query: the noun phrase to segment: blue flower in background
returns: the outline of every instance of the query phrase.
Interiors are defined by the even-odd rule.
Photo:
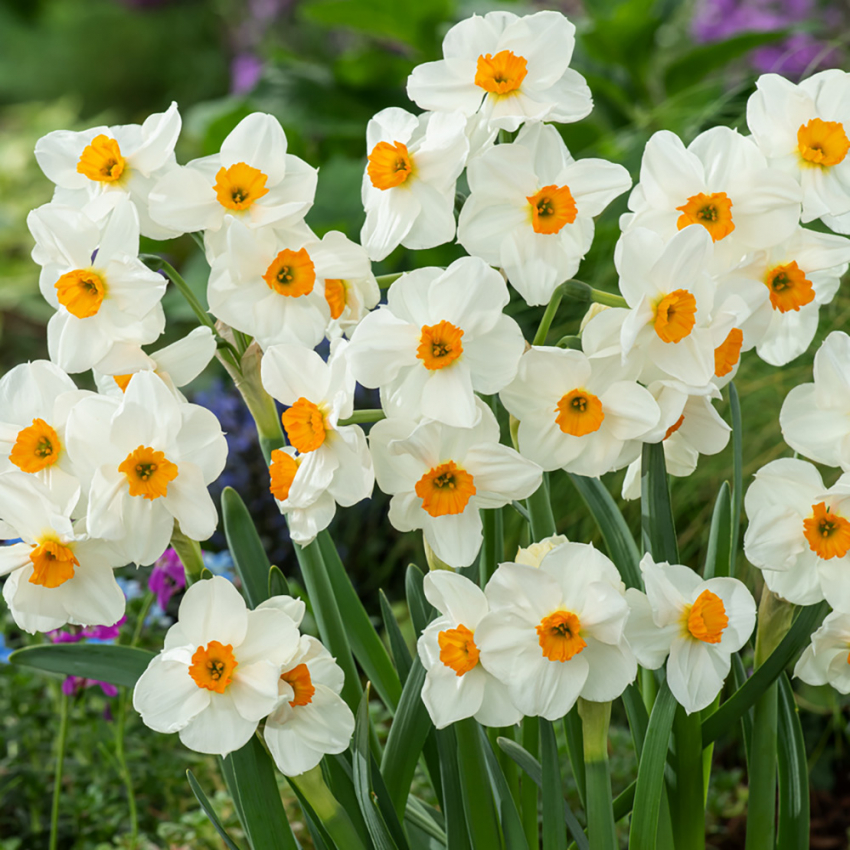
[[[0,664],[4,664],[9,663],[9,658],[13,650],[7,646],[5,640],[5,636],[0,632]]]

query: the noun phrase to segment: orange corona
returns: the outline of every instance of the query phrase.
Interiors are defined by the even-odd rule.
[[[728,625],[728,618],[723,601],[715,594],[706,588],[688,610],[687,608],[685,622],[688,633],[696,639],[706,643],[716,644],[721,641],[723,632]]]
[[[97,273],[90,269],[82,269],[69,272],[62,275],[54,285],[59,303],[65,307],[70,314],[80,319],[89,318],[96,315],[99,311],[106,294],[106,287],[103,278]]]
[[[732,202],[725,192],[707,194],[702,193],[689,197],[685,204],[676,208],[682,214],[677,221],[677,226],[680,231],[691,224],[701,224],[709,233],[714,242],[721,240],[734,231],[735,227],[732,216]]]
[[[266,195],[270,191],[266,187],[267,175],[258,169],[243,162],[239,162],[227,168],[221,167],[216,175],[216,182],[213,187],[218,201],[225,208],[235,211],[241,211],[249,209],[256,201]]]
[[[325,442],[326,432],[323,413],[316,404],[300,396],[293,405],[282,414],[282,423],[290,444],[300,452],[307,453],[316,450]]]
[[[270,485],[269,489],[273,496],[280,501],[285,501],[288,497],[293,482],[299,467],[299,461],[290,454],[280,449],[274,449],[271,454],[271,463],[269,467],[270,479]]]
[[[79,562],[70,547],[63,545],[54,540],[45,540],[38,545],[34,547],[29,556],[33,566],[33,572],[28,582],[47,588],[56,588],[73,578],[76,566],[79,566]]]
[[[442,369],[450,365],[462,355],[463,351],[462,338],[465,332],[448,321],[444,320],[435,325],[422,327],[419,345],[416,354],[417,358],[421,360],[426,368],[432,371]]]
[[[811,550],[815,552],[820,558],[827,560],[837,557],[844,557],[850,549],[850,522],[843,517],[831,512],[824,501],[812,506],[812,515],[804,520],[804,534]]]
[[[374,187],[381,190],[385,190],[397,187],[406,182],[413,172],[413,162],[406,146],[402,143],[397,141],[393,143],[382,142],[377,143],[368,156],[367,173]]]
[[[280,251],[262,276],[269,288],[282,295],[290,297],[298,297],[309,294],[313,291],[316,279],[315,266],[306,248],[302,248],[297,251],[286,249]]]
[[[568,186],[549,185],[540,189],[535,195],[527,197],[531,209],[533,230],[537,233],[544,234],[556,234],[567,224],[571,224],[575,221],[577,214],[577,206]]]
[[[167,495],[168,484],[178,476],[178,466],[166,458],[163,452],[155,450],[150,447],[140,446],[131,452],[119,466],[117,470],[126,476],[129,486],[129,492],[131,496],[141,496],[149,501]]]
[[[94,138],[90,144],[84,148],[76,167],[77,172],[94,181],[105,183],[113,183],[119,180],[125,172],[126,164],[116,140],[101,134]]]
[[[552,661],[568,661],[583,650],[587,646],[586,642],[580,635],[580,622],[578,616],[569,611],[559,610],[543,618],[536,628],[539,643],[543,656]]]
[[[473,632],[461,623],[455,628],[442,631],[438,633],[438,642],[440,649],[440,659],[443,664],[455,671],[458,677],[465,675],[477,665],[479,660],[479,651],[474,641]]]
[[[189,669],[189,674],[198,687],[222,694],[226,691],[238,663],[233,653],[231,644],[225,645],[212,639],[205,647],[198,647],[192,657],[192,663]]]
[[[302,663],[281,675],[280,679],[286,682],[292,687],[294,694],[293,699],[288,703],[292,707],[310,705],[316,689],[312,682],[311,676],[308,668],[306,664]]]
[[[654,329],[658,337],[665,343],[677,343],[690,334],[694,327],[696,322],[695,318],[697,309],[695,296],[688,291],[680,289],[665,295],[658,303],[655,310]]]
[[[732,328],[723,343],[715,349],[714,355],[715,363],[715,376],[722,377],[730,373],[739,361],[741,349],[743,342],[743,333],[741,329],[737,328]]]
[[[826,168],[840,164],[845,158],[850,148],[850,141],[841,122],[825,121],[814,117],[804,125],[800,126],[797,133],[798,149],[802,164]]]
[[[799,311],[801,307],[811,303],[815,297],[812,283],[806,278],[805,274],[799,267],[796,261],[771,268],[765,275],[764,282],[769,291],[770,302],[774,310],[784,313],[791,311]]]
[[[415,485],[415,493],[423,500],[422,508],[433,517],[458,514],[464,511],[469,500],[476,492],[473,476],[452,461],[448,461],[429,470]]]
[[[576,437],[580,437],[595,432],[600,428],[605,417],[602,403],[597,396],[582,389],[574,389],[562,397],[558,402],[555,410],[557,414],[556,421],[561,431]]]
[[[61,448],[61,444],[57,433],[49,424],[40,418],[32,420],[32,425],[19,431],[9,456],[9,460],[24,472],[31,473],[38,472],[54,464],[58,461]]]
[[[527,61],[523,56],[519,56],[508,50],[503,50],[493,55],[488,53],[478,56],[474,83],[487,92],[496,95],[507,95],[519,89],[527,74]]]

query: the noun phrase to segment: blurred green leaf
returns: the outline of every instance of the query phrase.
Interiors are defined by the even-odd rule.
[[[230,837],[222,825],[215,811],[198,781],[190,769],[186,773],[190,786],[200,806],[229,850],[240,850]]]
[[[554,730],[551,721],[540,718],[540,739],[542,759],[542,838],[543,850],[567,850],[567,836],[563,821],[563,794],[557,743]]]
[[[732,548],[732,511],[731,488],[726,480],[719,489],[715,503],[709,534],[708,546],[703,573],[703,578],[707,580],[716,576],[729,576],[730,572]]]
[[[665,561],[671,564],[679,564],[678,545],[672,509],[663,443],[659,442],[654,444],[644,443],[643,448],[641,466],[641,501],[642,537],[644,549],[651,554],[656,563]]]
[[[31,646],[12,652],[10,662],[66,676],[71,675],[121,686],[133,687],[155,655],[150,651],[134,647],[106,644],[93,644],[78,643]]]
[[[254,608],[269,597],[269,575],[271,566],[251,516],[241,496],[231,487],[224,487],[221,498],[222,512],[226,539],[248,600],[250,607]]]
[[[777,850],[794,850],[806,846],[810,837],[809,782],[805,743],[798,710],[787,674],[782,674],[779,679],[778,753],[779,813],[777,829]]]

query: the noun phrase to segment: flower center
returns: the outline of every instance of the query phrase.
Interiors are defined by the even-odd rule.
[[[806,278],[805,274],[798,266],[795,260],[790,263],[777,266],[769,270],[766,275],[764,281],[770,293],[770,301],[773,309],[784,313],[791,310],[798,311],[802,307],[812,302],[815,296],[812,283]]]
[[[655,332],[664,343],[677,343],[689,335],[695,324],[696,300],[693,294],[686,290],[678,289],[664,296],[657,304],[654,325]]]
[[[471,670],[479,663],[479,651],[473,639],[473,632],[464,625],[460,624],[455,628],[441,631],[438,636],[438,642],[440,649],[440,659],[443,664],[455,671],[459,678]]]
[[[104,299],[106,292],[105,282],[102,277],[91,269],[73,271],[63,274],[54,284],[59,302],[74,316],[81,319],[92,317],[97,314]]]
[[[204,688],[220,694],[224,693],[231,681],[238,663],[233,654],[231,644],[223,645],[219,641],[212,640],[204,647],[198,647],[192,658],[192,664],[189,668],[189,673],[199,688]]]
[[[463,354],[462,338],[465,331],[444,320],[433,326],[423,326],[421,330],[420,342],[416,355],[418,359],[422,360],[425,367],[430,370],[437,370],[449,366]]]
[[[75,576],[74,566],[79,566],[79,562],[73,553],[72,549],[53,540],[43,540],[39,546],[34,546],[29,556],[33,566],[33,572],[28,582],[48,588],[56,588]]]
[[[477,61],[474,83],[489,93],[500,95],[512,93],[518,89],[527,75],[527,60],[522,56],[518,56],[509,50],[503,50],[494,55],[490,54],[480,55]]]
[[[463,512],[471,496],[476,493],[473,476],[452,461],[448,461],[429,470],[415,485],[415,493],[423,500],[422,508],[433,517],[458,514]]]
[[[122,393],[126,392],[127,387],[130,381],[135,373],[129,373],[131,374],[115,375],[112,377],[117,386],[121,389]]]
[[[285,501],[288,497],[291,487],[300,465],[298,460],[290,454],[280,449],[274,449],[271,454],[272,463],[269,467],[270,479],[270,485],[269,489],[273,496],[280,501]]]
[[[674,433],[679,430],[683,423],[685,418],[683,413],[676,421],[676,422],[667,429],[665,433],[664,440],[668,439]]]
[[[238,211],[245,210],[251,207],[255,201],[267,194],[269,190],[266,187],[267,175],[261,171],[243,162],[239,162],[227,168],[221,167],[216,175],[216,182],[213,187],[220,204],[228,209]]]
[[[287,249],[280,251],[262,276],[269,288],[284,296],[297,297],[311,293],[314,287],[316,277],[314,264],[305,247],[295,251]]]
[[[538,233],[545,234],[554,234],[559,232],[565,224],[570,224],[575,221],[577,214],[577,206],[568,186],[558,186],[553,184],[542,188],[535,194],[526,198],[531,208],[533,230]]]
[[[581,389],[574,389],[562,397],[558,402],[555,410],[557,414],[556,421],[562,432],[579,437],[595,432],[600,428],[605,416],[602,404],[598,397]]]
[[[677,221],[677,226],[680,231],[691,224],[699,224],[705,227],[714,242],[721,240],[731,233],[735,228],[731,215],[732,202],[725,192],[708,194],[700,193],[688,198],[685,204],[676,208],[683,213]]]
[[[299,452],[306,453],[318,449],[326,439],[326,430],[323,413],[316,404],[304,398],[300,397],[293,405],[282,414],[282,423],[289,441]]]
[[[162,451],[140,445],[137,449],[131,452],[119,466],[117,470],[125,475],[129,484],[129,492],[131,496],[142,496],[149,501],[167,494],[168,484],[178,476],[178,466],[167,459]]]
[[[703,642],[715,644],[721,641],[723,631],[728,625],[728,619],[723,602],[717,595],[706,589],[700,595],[690,608],[686,610],[686,627],[691,636]]]
[[[122,156],[117,141],[102,134],[95,137],[89,145],[84,148],[76,167],[77,172],[95,181],[112,183],[118,181],[125,171],[126,163]]]
[[[303,706],[310,704],[315,693],[315,686],[313,686],[309,670],[306,664],[302,663],[290,670],[281,674],[280,678],[291,686],[294,692],[294,697],[289,703],[290,707]]]
[[[844,557],[850,549],[850,522],[843,517],[831,512],[824,501],[812,506],[812,515],[804,520],[804,534],[812,550],[822,559],[828,560],[834,557]]]
[[[346,288],[343,279],[325,279],[325,289],[324,287],[325,298],[329,306],[330,310],[331,319],[338,319],[342,314],[346,305]]]
[[[543,618],[536,628],[543,656],[552,661],[568,661],[583,650],[587,645],[580,635],[580,620],[573,612],[559,610]]]
[[[413,165],[411,157],[406,146],[400,142],[389,143],[381,141],[375,145],[368,157],[367,173],[374,187],[381,190],[385,190],[399,186],[407,181],[413,171]]]
[[[797,133],[798,151],[802,161],[813,166],[830,167],[842,162],[850,149],[850,142],[841,122],[825,121],[814,117],[806,124],[800,126]]]
[[[732,328],[723,343],[715,349],[714,355],[715,363],[715,376],[722,377],[730,373],[734,367],[739,362],[741,349],[743,341],[743,333],[741,329],[736,328]]]
[[[23,471],[29,473],[38,472],[58,461],[61,445],[57,433],[50,425],[40,418],[35,418],[30,426],[19,431],[9,456],[10,461]]]

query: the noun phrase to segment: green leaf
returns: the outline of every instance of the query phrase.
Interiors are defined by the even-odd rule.
[[[107,644],[87,644],[79,643],[32,646],[23,648],[12,653],[9,660],[13,663],[67,676],[71,675],[109,683],[118,686],[133,687],[156,654],[140,648]]]
[[[190,786],[200,806],[229,850],[240,850],[227,833],[220,821],[215,811],[197,780],[190,769],[186,773]]]
[[[599,479],[581,476],[570,473],[569,477],[584,500],[601,533],[611,559],[617,567],[627,587],[643,588],[638,565],[640,554],[630,531],[616,503],[606,488]]]
[[[501,827],[506,846],[510,850],[529,850],[521,818],[504,772],[492,747],[488,745],[481,748],[484,754],[491,785],[494,791],[496,804],[500,817]]]
[[[613,805],[608,750],[608,732],[611,709],[611,703],[598,703],[580,699],[578,703],[578,709],[582,722],[585,758],[587,806],[587,828],[592,850],[617,850],[616,826],[613,815]]]
[[[741,716],[741,726],[745,752],[745,760],[748,765],[749,762],[749,754],[752,738],[752,710],[746,710]],[[739,653],[733,653],[731,659],[733,680],[736,691],[744,685],[747,680],[746,670],[742,661]]]
[[[530,527],[532,542],[536,542],[556,534],[556,526],[550,498],[547,473],[544,472],[542,482],[537,491],[526,500],[526,505],[530,520]]]
[[[484,587],[489,579],[495,571],[499,563],[504,560],[504,533],[502,513],[501,508],[482,510],[480,515],[482,520],[483,536],[482,546],[479,555],[479,586]]]
[[[454,724],[457,738],[458,750],[458,761],[464,809],[473,850],[496,850],[504,846],[500,836],[499,824],[491,785],[486,779],[487,773],[483,750],[490,743],[481,735],[481,728],[473,718],[466,718]]]
[[[286,816],[278,789],[273,763],[256,735],[240,749],[227,755],[224,759],[228,764],[240,802],[239,807],[243,815],[243,827],[248,837],[252,850],[296,850],[297,844]]]
[[[281,595],[291,595],[288,583],[280,568],[273,564],[270,568],[268,576],[268,598]]]
[[[586,784],[583,738],[581,720],[577,710],[574,706],[563,719],[565,727],[567,750],[582,807],[586,806]]]
[[[567,850],[567,837],[563,822],[563,794],[557,743],[554,730],[551,721],[540,718],[540,738],[542,758],[542,826],[543,850]]]
[[[353,653],[383,702],[392,711],[396,710],[402,691],[401,683],[386,648],[375,629],[344,567],[329,533],[325,530],[318,535],[318,542],[339,610],[345,611],[344,626]]]
[[[499,738],[497,742],[499,746],[532,780],[539,788],[543,789],[543,775],[540,763],[525,749],[517,743],[506,738]],[[563,803],[563,816],[572,838],[579,850],[590,850],[590,844],[575,815],[564,798]]]
[[[669,64],[665,72],[665,85],[668,96],[680,92],[701,81],[712,72],[743,56],[758,47],[779,41],[788,36],[789,30],[780,30],[771,32],[754,32],[742,33],[724,41],[698,46],[681,55]]]
[[[644,747],[640,757],[629,837],[629,850],[656,850],[658,822],[664,786],[664,774],[670,736],[677,705],[666,681],[657,695],[651,714]]]
[[[425,670],[418,657],[414,661],[402,692],[402,696],[388,736],[381,763],[381,773],[389,789],[392,802],[399,818],[403,817],[413,776],[418,759],[433,724],[421,697],[421,693],[425,680]]]
[[[741,513],[743,498],[743,442],[741,408],[737,391],[733,381],[728,385],[732,426],[733,456],[732,520],[732,550],[730,556],[730,576],[737,577],[736,562],[739,543]]]
[[[704,747],[715,740],[728,729],[751,708],[772,683],[777,679],[792,659],[808,642],[812,633],[822,619],[828,609],[827,603],[823,602],[801,609],[788,632],[774,651],[744,684],[709,717],[702,723],[702,738]]]
[[[405,587],[408,606],[414,628],[414,635],[416,640],[435,615],[436,611],[426,599],[423,588],[424,574],[416,565],[410,563],[405,578]]]
[[[787,673],[779,677],[779,715],[778,738],[779,810],[776,850],[794,850],[807,846],[810,834],[809,789],[807,758],[799,714]]]
[[[454,728],[450,726],[441,730],[437,730],[435,734],[439,757],[439,762],[442,790],[442,808],[445,818],[446,833],[452,836],[452,850],[470,850],[468,830],[463,806],[461,782],[457,760],[457,742]]]
[[[638,759],[640,759],[648,729],[649,717],[640,690],[633,682],[627,687],[622,696],[627,715],[630,731]]]
[[[728,482],[724,481],[718,492],[713,511],[703,574],[703,578],[707,580],[711,578],[730,575],[733,542],[732,537],[732,508],[731,489]]]
[[[268,598],[269,592],[269,575],[271,566],[250,514],[243,500],[233,488],[226,486],[222,492],[221,501],[225,535],[249,605],[252,609]]]
[[[403,685],[409,674],[412,663],[412,657],[390,605],[382,588],[379,592],[380,605],[384,624],[389,640],[392,654],[400,680]]]
[[[641,503],[642,537],[644,548],[652,557],[655,562],[679,563],[678,546],[670,497],[663,443],[649,444],[643,444],[641,468]]]

